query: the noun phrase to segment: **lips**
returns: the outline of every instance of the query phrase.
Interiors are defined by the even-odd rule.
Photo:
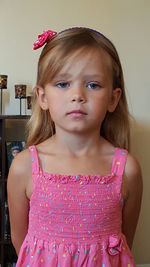
[[[69,112],[67,112],[67,115],[74,114],[78,114],[87,115],[87,113],[81,110],[73,110]]]

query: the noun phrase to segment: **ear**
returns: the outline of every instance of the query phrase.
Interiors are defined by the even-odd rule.
[[[114,112],[117,106],[121,96],[122,90],[120,88],[116,88],[112,90],[112,93],[108,107],[108,111],[110,112]]]
[[[41,109],[45,110],[49,109],[48,108],[47,98],[46,97],[44,88],[43,88],[39,86],[38,85],[35,89],[38,101],[41,108]]]

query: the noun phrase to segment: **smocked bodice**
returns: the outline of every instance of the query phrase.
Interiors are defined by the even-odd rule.
[[[46,240],[56,240],[60,242],[71,242],[72,238],[76,242],[88,242],[99,241],[103,236],[107,236],[113,233],[118,234],[121,230],[121,215],[122,203],[120,193],[121,180],[114,175],[104,177],[92,176],[70,176],[39,173],[38,178],[36,173],[35,175],[37,180],[30,204],[30,208],[29,233],[39,238]],[[40,227],[36,226],[40,225]]]

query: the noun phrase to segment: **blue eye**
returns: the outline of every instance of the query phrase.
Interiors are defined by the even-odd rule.
[[[90,90],[91,89],[95,90],[100,88],[100,85],[99,84],[94,82],[91,82],[87,84],[87,86]]]
[[[69,83],[67,82],[60,82],[56,84],[56,87],[61,88],[68,88],[69,87]]]

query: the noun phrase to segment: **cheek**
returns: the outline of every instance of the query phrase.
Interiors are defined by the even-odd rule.
[[[55,99],[51,100],[53,101],[49,101],[49,110],[52,120],[56,121],[59,117],[60,119],[60,115],[62,114],[62,105],[59,103],[61,102]]]
[[[101,110],[101,112],[104,108],[104,110],[107,109],[110,101],[110,97],[107,95],[100,95],[102,96],[97,96],[92,99],[91,100],[91,107],[92,105],[94,109]]]
[[[100,98],[95,99],[95,102],[94,100],[92,106],[91,104],[91,109],[92,109],[96,117],[104,119],[105,116],[108,110],[109,102],[108,96],[107,98],[103,98],[99,99]]]

